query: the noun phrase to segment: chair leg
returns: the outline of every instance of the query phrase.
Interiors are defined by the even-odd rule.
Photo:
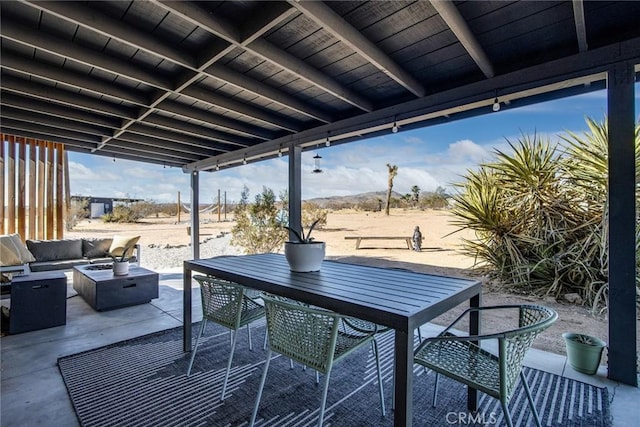
[[[508,406],[506,401],[501,400],[501,404],[503,411],[504,416],[506,425],[509,427],[513,427],[513,423],[511,417],[511,415],[508,409]]]
[[[233,334],[232,344],[231,345],[231,349],[227,365],[227,367],[223,384],[220,401],[223,401],[225,397],[225,394],[231,366],[238,334],[236,330]]]
[[[436,406],[437,402],[437,396],[439,380],[439,375],[436,371],[435,373],[434,392],[433,396],[432,405],[434,407]]]
[[[252,344],[251,333],[250,324],[246,324],[247,328],[249,344],[249,350],[252,351]]]
[[[392,411],[396,410],[395,409],[395,379],[396,373],[395,364],[395,360],[393,366],[392,385]]]
[[[268,334],[266,330],[265,331],[265,335],[263,343],[263,350],[266,350],[267,346],[268,338]]]
[[[318,427],[322,427],[326,402],[327,395],[330,376],[331,371],[329,368],[329,370],[325,375],[323,390],[322,395],[322,400],[319,414],[318,423]]]
[[[206,325],[206,319],[202,319],[199,331],[191,357],[186,376],[189,377],[198,347],[200,338],[201,338],[203,332]]]
[[[259,387],[255,405],[253,411],[249,427],[253,427],[255,423],[263,389],[265,382],[272,354],[272,350],[268,348],[264,369]]]
[[[531,392],[526,380],[524,373],[521,370],[520,374],[521,380],[525,389],[525,390],[531,410],[533,414],[535,422],[537,427],[541,427],[541,423],[532,397]]]
[[[386,416],[386,412],[384,400],[384,394],[380,363],[377,343],[374,338],[372,341],[372,348],[375,356],[377,368],[377,372],[379,388],[380,401],[381,405],[382,417]]]

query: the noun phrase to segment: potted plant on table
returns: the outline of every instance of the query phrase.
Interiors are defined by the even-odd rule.
[[[290,270],[296,272],[308,272],[319,271],[325,255],[325,242],[316,241],[311,237],[311,233],[321,219],[317,219],[312,224],[306,234],[306,236],[302,227],[299,231],[287,226],[285,226],[296,238],[296,240],[285,242],[284,246],[285,256],[289,264]]]
[[[562,334],[565,341],[568,360],[573,369],[579,372],[591,375],[596,373],[599,366],[602,353],[607,344],[598,338],[584,334],[567,332]]]
[[[129,270],[129,262],[131,258],[129,251],[132,245],[128,245],[124,247],[121,255],[113,256],[115,255],[110,255],[113,261],[113,275],[127,275]]]

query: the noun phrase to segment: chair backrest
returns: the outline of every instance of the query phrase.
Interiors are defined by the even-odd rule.
[[[531,305],[521,305],[519,308],[519,328],[505,333],[503,337],[499,339],[500,380],[500,393],[508,399],[510,398],[521,371],[523,359],[537,336],[555,322],[558,316],[554,310],[543,306]]]
[[[237,329],[242,312],[242,305],[244,302],[244,287],[235,283],[212,277],[199,275],[193,277],[200,285],[202,305],[203,317],[214,322],[232,329]]]
[[[340,315],[321,309],[314,308],[298,303],[264,295],[263,300],[265,304],[269,347],[273,350],[322,373],[327,373],[333,363],[334,351],[336,345]]]

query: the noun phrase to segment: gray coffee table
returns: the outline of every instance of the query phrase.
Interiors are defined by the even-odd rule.
[[[129,269],[129,274],[120,276],[113,275],[113,271],[109,268],[103,268],[111,264],[92,264],[90,265],[76,266],[73,270],[73,287],[84,300],[93,308],[98,311],[102,311],[146,303],[159,296],[159,277],[158,273],[132,264]],[[105,266],[100,270],[95,266]]]

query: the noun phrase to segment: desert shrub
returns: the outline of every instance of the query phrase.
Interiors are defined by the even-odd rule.
[[[111,222],[120,223],[132,223],[136,222],[144,217],[139,210],[136,210],[129,206],[123,205],[113,206],[113,211],[102,216],[101,219],[107,223]]]
[[[515,143],[509,142],[514,154],[496,151],[497,162],[481,165],[478,171],[469,171],[464,182],[458,184],[459,193],[453,196],[457,226],[474,230],[477,238],[464,241],[464,251],[477,260],[478,266],[486,267],[507,286],[514,289],[557,297],[568,292],[580,293],[584,301],[594,306],[603,305],[607,292],[607,247],[606,224],[607,172],[607,137],[606,124],[587,120],[590,131],[583,136],[569,134],[563,138],[568,146],[563,152],[560,146],[538,136],[523,136]],[[636,135],[636,153],[640,145],[637,128]],[[640,167],[640,157],[636,154],[636,167]]]
[[[242,193],[240,201],[236,207],[234,212],[236,223],[232,230],[232,244],[242,247],[247,254],[264,253],[273,252],[280,248],[288,235],[288,231],[281,225],[281,210],[278,206],[274,192],[264,186],[262,193],[256,196],[253,204],[248,202],[249,191],[246,186]]]
[[[449,201],[451,197],[446,191],[443,187],[438,187],[434,192],[430,192],[423,194],[419,202],[419,207],[422,209],[443,209],[449,207]]]
[[[303,227],[307,229],[317,220],[319,220],[314,229],[321,229],[326,226],[327,220],[328,210],[321,208],[318,204],[311,202],[304,202],[302,206],[302,218],[301,218]]]
[[[66,215],[66,230],[69,231],[73,229],[81,219],[88,218],[90,214],[89,209],[89,203],[88,199],[84,199],[78,200],[73,199],[70,201],[70,205]]]
[[[133,216],[139,218],[137,219],[153,216],[159,211],[157,204],[151,201],[139,201],[141,202],[136,202],[126,205],[131,211]]]

